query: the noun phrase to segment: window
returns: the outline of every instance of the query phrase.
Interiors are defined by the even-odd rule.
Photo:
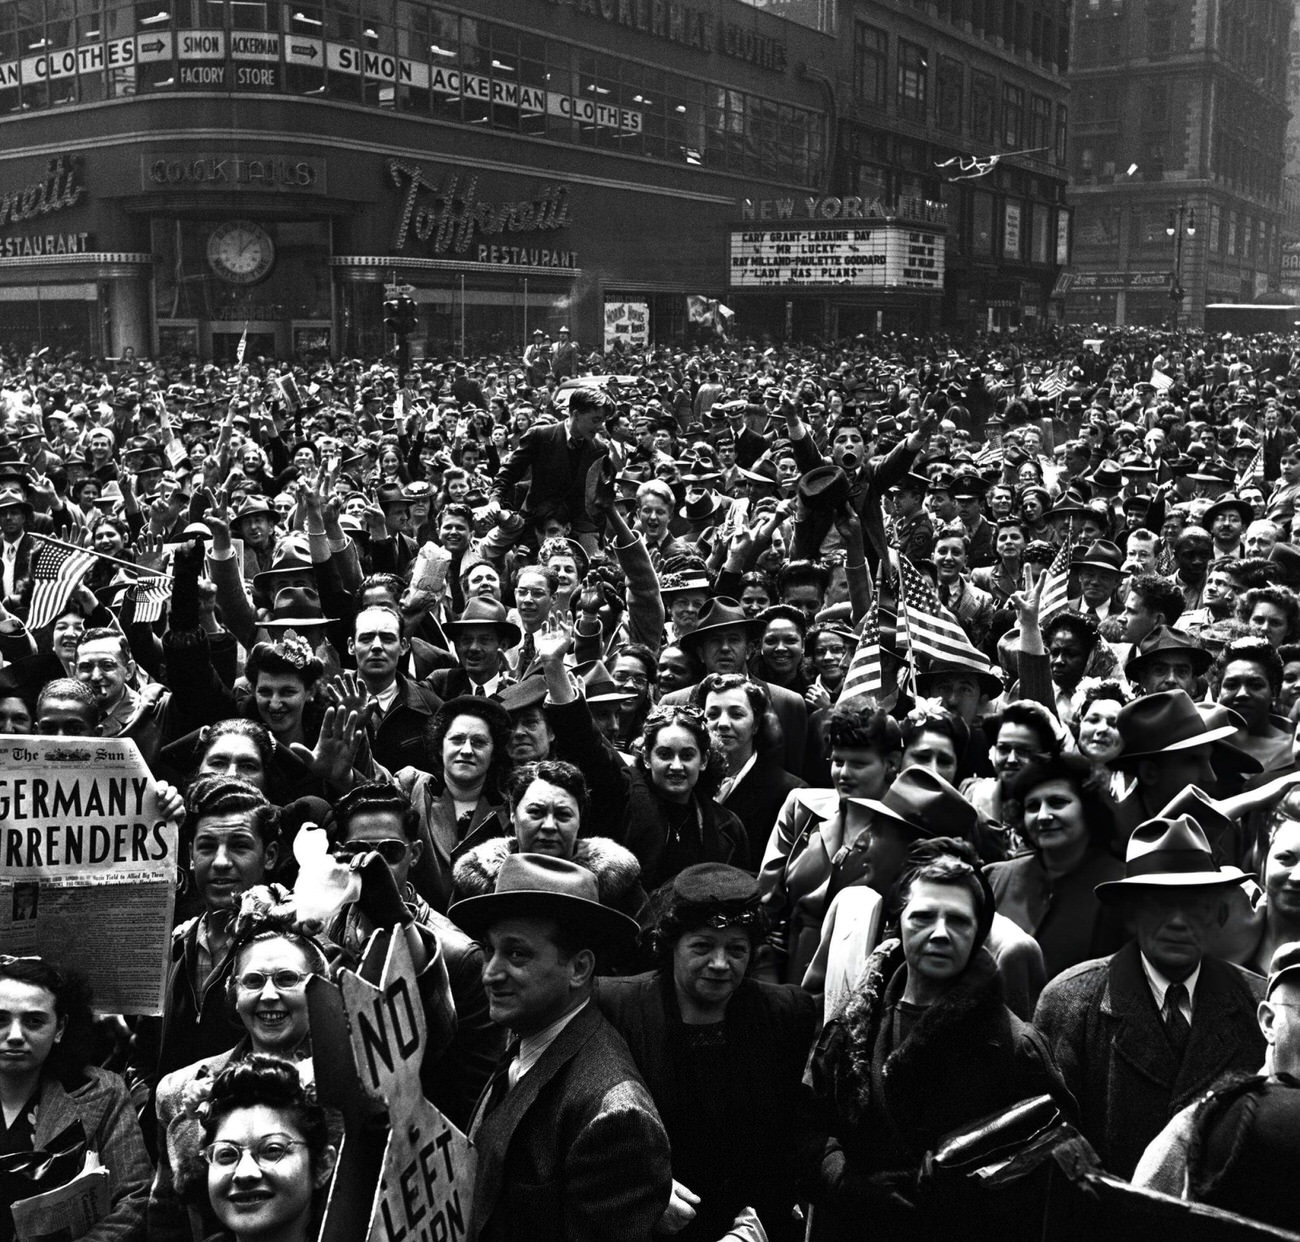
[[[856,22],[855,27],[854,60],[854,93],[858,102],[875,106],[884,106],[886,80],[888,37],[884,31],[862,22]]]
[[[971,72],[971,125],[972,137],[986,143],[992,143],[994,137],[996,101],[995,90],[996,84],[992,76],[978,72]]]
[[[1031,95],[1031,101],[1029,146],[1041,152],[1044,158],[1050,156],[1054,137],[1051,131],[1052,122],[1051,101],[1045,97],[1038,95]]]
[[[1004,146],[1017,149],[1023,145],[1025,113],[1025,93],[1023,88],[1004,82],[1002,94],[1002,116],[1001,139]]]
[[[925,48],[899,39],[898,87],[898,104],[901,115],[912,120],[925,121],[927,112],[927,53]]]
[[[962,129],[962,104],[964,92],[964,68],[961,62],[948,57],[940,57],[936,82],[937,112],[937,123],[940,128],[959,134]]]

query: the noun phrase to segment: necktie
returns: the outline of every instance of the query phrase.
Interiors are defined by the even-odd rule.
[[[530,667],[535,657],[535,642],[534,635],[530,632],[526,632],[521,646],[517,669],[518,676],[522,677]]]
[[[507,1047],[505,1058],[500,1066],[495,1072],[486,1089],[484,1103],[479,1115],[480,1120],[486,1117],[495,1109],[511,1088],[510,1072],[519,1058],[520,1041],[514,1038]]]
[[[486,697],[486,692],[482,683],[475,683],[474,690],[474,695],[478,697]]]
[[[1182,1002],[1188,997],[1187,988],[1182,983],[1172,983],[1166,991],[1163,1017],[1167,1036],[1176,1056],[1181,1059],[1190,1037],[1190,1024],[1181,1009]]]

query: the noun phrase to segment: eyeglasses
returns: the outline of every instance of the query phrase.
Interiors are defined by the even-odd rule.
[[[398,839],[384,839],[375,841],[363,841],[340,843],[334,847],[333,852],[336,859],[349,860],[373,852],[378,853],[388,865],[399,865],[409,853],[409,843]]]
[[[241,990],[252,992],[261,992],[270,981],[278,991],[287,992],[296,990],[304,986],[311,974],[286,968],[274,971],[269,974],[259,971],[248,971],[236,977],[236,983]]]
[[[611,672],[611,678],[616,685],[632,685],[640,687],[645,687],[649,685],[649,679],[647,675],[621,671]]]
[[[231,1141],[214,1142],[201,1149],[201,1155],[208,1164],[218,1168],[231,1169],[237,1166],[245,1153],[249,1154],[258,1168],[264,1170],[275,1166],[288,1157],[295,1148],[309,1146],[304,1140],[291,1138],[284,1135],[268,1135],[248,1146]]]

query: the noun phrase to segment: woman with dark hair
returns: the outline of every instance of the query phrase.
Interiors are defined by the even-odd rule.
[[[1296,642],[1300,637],[1300,601],[1292,590],[1279,586],[1265,586],[1247,590],[1237,605],[1237,617],[1248,626],[1253,634],[1265,640],[1274,648]]]
[[[325,1191],[333,1173],[338,1151],[331,1143],[325,1113],[304,1087],[293,1065],[272,1056],[256,1054],[223,1070],[213,1082],[203,1126],[203,1157],[207,1165],[206,1190],[211,1210],[235,1242],[305,1242],[317,1236]]]
[[[751,855],[735,862],[755,872],[762,860],[753,854],[768,837],[790,790],[806,787],[805,782],[787,772],[780,762],[781,730],[764,684],[744,674],[708,674],[692,692],[691,703],[702,710],[712,738],[723,754],[727,770],[715,797],[743,822],[749,839]]]
[[[843,625],[817,623],[809,627],[805,640],[805,675],[809,682],[805,695],[810,711],[830,706],[839,696],[858,637]]]
[[[453,870],[453,901],[492,892],[501,866],[508,855],[521,852],[546,854],[578,863],[596,875],[601,902],[645,924],[648,912],[648,898],[640,882],[641,866],[630,851],[608,837],[591,835],[591,808],[587,783],[580,769],[565,761],[548,759],[519,766],[510,773],[507,785],[507,800],[513,835],[487,840],[457,857]]]
[[[1051,496],[1047,489],[1038,484],[1031,484],[1020,488],[1018,501],[1020,514],[1024,522],[1024,533],[1027,543],[1042,541],[1055,545],[1057,541],[1055,528],[1049,517],[1052,506]]]
[[[841,888],[865,882],[868,815],[848,799],[881,798],[900,767],[902,738],[898,723],[870,699],[860,698],[832,709],[828,730],[831,787],[796,789],[787,796],[767,842],[758,876],[771,931],[760,959],[760,977],[774,982],[801,983],[818,945],[821,926],[831,900]]]
[[[1048,980],[1074,964],[1117,951],[1129,939],[1121,919],[1095,897],[1095,885],[1122,877],[1125,865],[1109,851],[1115,834],[1113,809],[1105,790],[1104,777],[1086,759],[1072,755],[1062,755],[1021,772],[1011,785],[1008,798],[1020,807],[1024,836],[1032,851],[985,868],[999,911],[1035,938],[1041,947]]]
[[[739,601],[746,616],[752,618],[756,617],[775,602],[775,594],[770,576],[760,571],[752,570],[742,574],[740,581]]]
[[[942,710],[932,711],[917,707],[900,724],[903,744],[903,753],[900,769],[915,765],[927,767],[954,786],[971,773],[966,757],[970,741],[970,729],[961,718]]]
[[[794,1209],[799,1196],[795,1179],[806,1162],[799,1145],[807,1140],[799,1080],[816,1025],[812,1000],[797,987],[767,985],[748,978],[748,968],[765,932],[758,889],[752,876],[731,866],[707,862],[686,868],[655,893],[651,946],[657,968],[629,979],[601,979],[597,1002],[626,1041],[651,1093],[672,1143],[673,1204],[689,1203],[695,1212],[675,1236],[685,1241],[713,1242],[725,1236],[755,1236],[739,1227],[756,1220],[773,1242],[793,1242],[803,1236]]]
[[[1283,666],[1274,644],[1262,636],[1236,639],[1221,650],[1208,671],[1210,691],[1219,705],[1237,713],[1243,721],[1230,741],[1258,761],[1265,772],[1291,766],[1293,730],[1271,716],[1271,707],[1282,686]]]
[[[787,604],[776,604],[761,611],[754,622],[758,637],[757,649],[750,662],[750,671],[758,678],[788,689],[802,697],[807,690],[811,680],[803,670],[804,641],[807,628],[807,618],[801,610]]]
[[[1047,1092],[1068,1108],[1073,1105],[1043,1038],[1004,1005],[999,974],[984,945],[993,920],[994,900],[970,846],[954,838],[936,838],[915,844],[897,888],[900,938],[884,941],[871,956],[863,985],[826,1024],[811,1056],[806,1077],[828,1136],[815,1179],[813,1239],[858,1239],[865,1219],[880,1237],[951,1239],[957,1222],[946,1217],[943,1203],[924,1190],[918,1174],[927,1153],[952,1131],[1025,1099]]]
[[[475,846],[510,832],[504,790],[511,763],[509,755],[510,717],[501,704],[489,697],[466,695],[447,700],[435,713],[430,734],[432,772],[411,766],[400,769],[393,778],[419,816],[422,850],[409,875],[417,893],[439,913],[446,913],[453,889],[452,871],[457,860]]]
[[[131,1099],[121,1077],[91,1065],[93,1040],[90,990],[83,978],[36,957],[0,957],[0,1169],[9,1174],[5,1184],[13,1186],[16,1165],[30,1166],[34,1154],[64,1150],[79,1130],[86,1151],[94,1150],[109,1174],[109,1212],[80,1237],[91,1242],[128,1242],[142,1237],[151,1168]],[[0,1239],[9,1242],[15,1235],[9,1201],[0,1202]],[[56,1188],[52,1180],[33,1187],[33,1194]],[[58,1185],[80,1172],[79,1160]]]
[[[630,771],[631,779],[620,837],[641,863],[643,885],[652,890],[687,867],[700,862],[731,862],[749,857],[748,835],[741,821],[714,798],[725,772],[725,758],[713,741],[701,711],[693,706],[661,704],[648,714],[641,738],[639,752]]]
[[[1047,650],[1057,718],[1067,725],[1073,725],[1073,697],[1083,677],[1089,673],[1101,676],[1109,675],[1116,665],[1112,655],[1106,662],[1106,668],[1098,658],[1100,652],[1104,659],[1110,650],[1102,645],[1097,620],[1083,614],[1060,610],[1042,624],[1042,636]]]
[[[312,975],[327,977],[330,969],[324,948],[313,939],[293,929],[293,907],[285,905],[278,915],[265,902],[289,898],[287,890],[251,890],[234,921],[230,974],[226,982],[227,1007],[244,1031],[230,1049],[167,1074],[159,1084],[155,1107],[159,1139],[158,1164],[149,1198],[148,1229],[149,1242],[204,1242],[219,1224],[207,1209],[206,1194],[195,1193],[204,1186],[200,1128],[195,1106],[214,1077],[230,1066],[257,1054],[273,1055],[295,1065],[305,1083],[314,1081],[306,987]],[[232,1040],[239,1030],[231,1025]]]

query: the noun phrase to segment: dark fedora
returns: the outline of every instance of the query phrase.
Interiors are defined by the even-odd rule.
[[[1102,461],[1094,471],[1084,478],[1095,487],[1110,490],[1119,490],[1123,485],[1123,474],[1121,466],[1113,460],[1108,459]]]
[[[324,625],[336,619],[324,615],[317,593],[309,588],[297,587],[286,587],[275,594],[270,619],[258,622],[260,626],[270,629],[280,629],[299,628]]]
[[[40,692],[48,682],[67,676],[62,663],[53,653],[36,653],[15,659],[0,670],[0,697],[15,695],[23,699],[32,708]]]
[[[578,664],[572,671],[583,683],[583,696],[588,703],[630,702],[638,697],[637,692],[628,690],[614,682],[603,661],[598,659]]]
[[[758,628],[754,619],[749,618],[738,601],[724,596],[718,596],[709,601],[699,613],[697,629],[680,636],[677,644],[687,651],[704,638],[721,630],[741,628],[751,637],[755,636]]]
[[[505,606],[497,600],[484,597],[474,597],[469,600],[458,620],[443,623],[443,631],[454,640],[456,634],[471,626],[495,626],[501,637],[503,646],[512,647],[522,642],[522,632],[509,618]]]
[[[274,550],[270,569],[257,573],[253,579],[254,592],[269,594],[273,593],[278,582],[283,577],[308,574],[314,574],[314,566],[311,558],[309,537],[294,531],[278,540]]]
[[[403,504],[409,505],[414,498],[408,493],[403,485],[399,483],[383,483],[376,490],[376,504],[381,508],[392,505]]]
[[[914,766],[906,769],[897,777],[881,799],[850,797],[848,802],[871,809],[878,818],[882,817],[921,837],[932,837],[941,834],[970,840],[978,823],[978,812],[953,786],[928,768]]]
[[[1254,520],[1254,510],[1248,502],[1235,496],[1229,495],[1223,495],[1207,508],[1202,517],[1201,524],[1207,529],[1211,528],[1214,522],[1220,514],[1227,512],[1234,511],[1240,516],[1244,526]]]
[[[1140,675],[1149,667],[1158,652],[1177,652],[1189,656],[1195,675],[1203,674],[1213,661],[1211,654],[1198,644],[1188,633],[1160,624],[1136,644],[1125,664],[1125,674],[1131,680]]]
[[[767,458],[761,458],[753,463],[752,468],[737,467],[737,473],[742,477],[750,482],[778,487],[780,482],[777,470],[774,462]]]
[[[693,522],[708,522],[729,506],[729,499],[712,491],[708,491],[679,507],[677,513],[680,518]]]
[[[1086,547],[1073,563],[1075,567],[1088,566],[1110,571],[1117,575],[1121,574],[1124,561],[1124,553],[1115,543],[1104,539],[1098,539]]]
[[[567,931],[579,936],[588,948],[597,949],[630,946],[640,931],[634,919],[600,903],[597,879],[592,871],[578,863],[546,855],[522,853],[504,857],[492,892],[457,901],[449,908],[448,917],[479,941],[499,921],[509,918],[551,918]]]
[[[1124,878],[1096,885],[1094,891],[1101,902],[1111,902],[1133,890],[1180,888],[1212,889],[1234,887],[1241,879],[1241,872],[1225,873],[1215,864],[1206,833],[1190,815],[1184,814],[1174,818],[1156,817],[1138,826],[1127,843]]]
[[[932,692],[943,680],[956,676],[968,676],[976,681],[983,696],[992,700],[1002,694],[1006,688],[1002,679],[992,665],[980,668],[950,661],[932,661],[926,671],[916,673],[917,692],[927,697],[932,697]]]
[[[512,713],[543,703],[547,692],[547,686],[545,678],[541,673],[524,670],[525,675],[517,682],[500,691],[497,697],[502,707],[508,712]]]
[[[798,498],[811,510],[836,511],[848,501],[850,492],[848,476],[839,466],[826,464],[808,471],[799,478],[797,486]]]
[[[1235,850],[1236,828],[1234,821],[1220,811],[1206,793],[1195,785],[1190,785],[1178,794],[1160,810],[1158,818],[1173,820],[1187,815],[1200,826],[1206,837],[1216,864],[1229,862]]]
[[[1116,727],[1123,741],[1123,749],[1111,765],[1123,769],[1137,759],[1204,746],[1231,736],[1238,730],[1230,724],[1208,727],[1190,696],[1181,689],[1142,696],[1122,708],[1116,720]]]
[[[274,521],[276,516],[272,513],[268,499],[261,495],[246,495],[232,514],[230,520],[232,530],[242,519],[253,516],[266,515]]]

